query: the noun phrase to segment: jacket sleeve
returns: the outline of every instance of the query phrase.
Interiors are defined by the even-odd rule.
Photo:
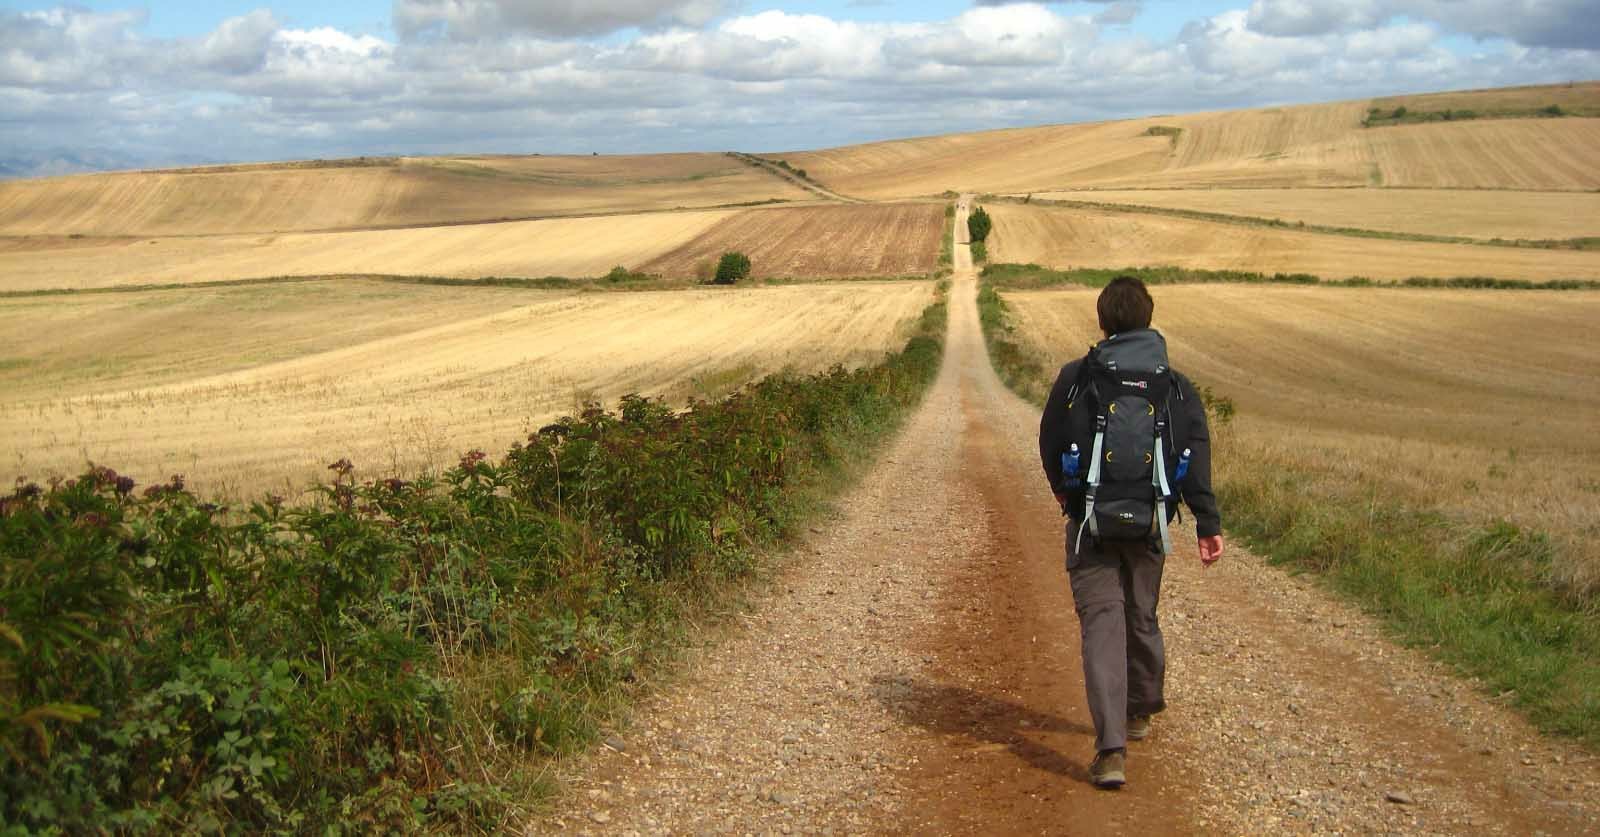
[[[1062,481],[1061,455],[1069,445],[1067,421],[1067,394],[1077,377],[1080,360],[1071,362],[1062,367],[1055,381],[1047,400],[1040,420],[1039,447],[1041,462],[1047,482],[1053,492],[1058,491]]]
[[[1193,385],[1185,376],[1176,375],[1183,399],[1182,409],[1186,424],[1183,445],[1192,450],[1188,473],[1179,488],[1183,501],[1188,505],[1196,520],[1197,536],[1203,538],[1221,534],[1221,520],[1211,482],[1211,456],[1209,430],[1203,401]]]

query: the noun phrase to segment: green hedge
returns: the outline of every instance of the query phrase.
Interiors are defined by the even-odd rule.
[[[597,702],[634,678],[694,585],[745,573],[765,545],[794,528],[806,488],[897,422],[932,381],[942,353],[943,303],[925,311],[917,336],[881,365],[808,376],[773,375],[720,402],[698,402],[677,413],[658,401],[629,395],[615,412],[594,407],[543,428],[496,460],[474,450],[436,477],[358,481],[344,460],[310,501],[295,506],[270,495],[246,507],[220,508],[185,490],[181,479],[141,489],[106,467],[52,486],[23,485],[0,500],[0,821],[22,831],[319,830],[326,826],[358,830],[495,828],[517,804],[505,771],[537,776],[540,756],[572,751],[593,736]]]

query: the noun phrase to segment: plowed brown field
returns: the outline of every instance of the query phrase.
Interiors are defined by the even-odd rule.
[[[846,283],[824,286],[581,294],[489,288],[444,288],[370,280],[336,280],[250,286],[0,299],[0,481],[77,473],[91,459],[149,482],[180,472],[205,491],[252,497],[267,489],[295,492],[334,459],[348,455],[368,476],[446,463],[468,448],[501,449],[541,422],[593,398],[611,402],[623,393],[711,397],[782,367],[806,371],[875,361],[902,344],[911,320],[931,301],[931,282]]]
[[[941,204],[898,204],[894,205],[857,205],[751,210],[728,217],[685,244],[643,265],[642,270],[670,277],[693,276],[711,266],[725,251],[741,251],[751,259],[754,275],[765,277],[810,277],[885,276],[927,273],[936,267],[945,221]]]
[[[1121,267],[1159,265],[1272,273],[1307,273],[1331,279],[1358,276],[1383,280],[1425,277],[1479,276],[1533,279],[1600,278],[1600,252],[1534,249],[1384,240],[1110,211],[995,204],[987,207],[995,222],[988,249],[994,262],[1035,263],[1051,267]]]
[[[150,236],[280,232],[395,227],[604,212],[609,213],[710,206],[775,199],[807,201],[813,194],[722,154],[671,154],[642,156],[403,158],[378,164],[318,166],[291,164],[103,174],[0,182],[0,235]]]
[[[1356,188],[1352,189],[1183,189],[1095,190],[1035,193],[1034,199],[1055,199],[1181,209],[1326,226],[1481,239],[1568,239],[1600,236],[1600,192],[1531,192]]]

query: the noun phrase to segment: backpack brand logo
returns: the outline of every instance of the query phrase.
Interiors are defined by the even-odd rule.
[[[1122,380],[1122,385],[1144,390],[1149,388],[1149,381],[1138,381]]]

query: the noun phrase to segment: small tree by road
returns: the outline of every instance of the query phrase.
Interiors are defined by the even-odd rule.
[[[978,207],[969,215],[968,222],[969,238],[972,243],[983,243],[991,230],[992,224],[989,216],[982,207]]]
[[[715,272],[713,283],[721,285],[730,285],[749,276],[751,269],[751,263],[748,257],[738,251],[728,251],[722,255]]]

